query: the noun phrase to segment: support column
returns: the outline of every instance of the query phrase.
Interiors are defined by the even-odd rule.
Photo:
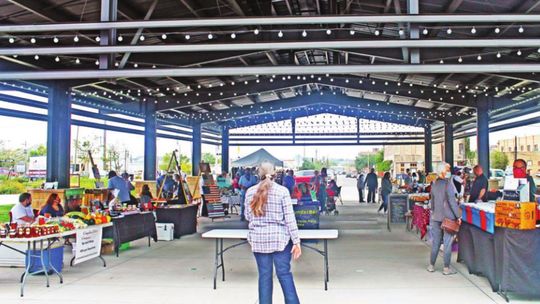
[[[110,22],[117,21],[117,17],[118,5],[117,0],[101,0],[100,17],[101,22]],[[116,44],[117,34],[117,29],[111,29],[109,30],[102,30],[100,33],[100,39],[99,44],[102,46],[111,46]],[[108,69],[114,66],[114,54],[103,54],[99,56],[99,69]]]
[[[145,116],[144,144],[144,180],[156,180],[156,176],[157,152],[157,123],[154,103],[146,103]]]
[[[222,173],[227,172],[229,172],[229,128],[225,126],[223,126],[221,132],[221,143],[222,141],[221,148],[221,165]]]
[[[192,172],[193,176],[195,176],[199,174],[199,165],[201,161],[202,154],[201,129],[201,123],[199,122],[194,122],[192,125]]]
[[[490,162],[489,147],[489,111],[490,97],[480,96],[477,101],[477,150],[478,164],[482,166],[483,170],[488,177],[489,175]]]
[[[418,15],[419,13],[419,1],[417,0],[407,0],[407,9],[409,14],[413,15]],[[419,64],[420,62],[420,52],[418,48],[414,48],[410,49],[410,63],[413,64]],[[410,35],[410,39],[419,39],[420,37],[420,33],[418,24],[408,24],[409,28]]]
[[[69,188],[70,184],[70,159],[71,137],[71,98],[68,92],[69,87],[59,82],[55,82],[49,89],[48,98],[47,143],[47,163],[46,182],[58,182],[58,188]]]
[[[431,126],[428,126],[424,128],[425,145],[424,143],[425,149],[424,151],[425,155],[424,166],[424,170],[426,174],[432,172],[433,172],[433,168],[432,163],[433,163],[432,152],[432,135]]]
[[[453,133],[453,127],[452,123],[445,122],[444,137],[444,159],[453,169],[454,165],[454,154]]]
[[[291,119],[292,133],[292,143],[295,144],[296,142],[296,119],[294,118]]]
[[[357,118],[356,123],[357,131],[356,138],[357,144],[360,144],[360,118]]]

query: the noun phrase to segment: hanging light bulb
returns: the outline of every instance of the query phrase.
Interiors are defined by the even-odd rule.
[[[474,34],[476,34],[477,31],[475,27],[472,27],[471,29],[471,33]]]
[[[518,30],[519,33],[523,33],[524,31],[524,30],[523,26],[520,26]]]
[[[117,40],[120,42],[124,41],[123,40],[123,35],[122,37],[121,35],[117,37]]]
[[[350,35],[355,35],[355,31],[354,30],[350,30],[349,34],[350,32]]]
[[[78,41],[79,43],[79,38],[76,34],[76,36],[74,36],[73,41],[77,43]]]
[[[35,55],[34,58],[35,60],[39,60],[39,56],[37,55]]]
[[[214,37],[212,33],[209,33],[207,37],[208,37],[209,40],[212,40]]]
[[[440,64],[444,64],[444,60],[442,58],[439,62]]]
[[[142,34],[139,38],[140,41],[144,41],[145,40],[145,36],[143,35]]]
[[[57,55],[54,60],[56,61],[54,62],[60,62],[60,59]]]
[[[80,59],[78,58],[76,58],[75,62],[76,64],[80,64]]]
[[[138,68],[138,63],[134,63],[133,67],[134,65],[134,68]]]
[[[500,28],[498,27],[496,27],[494,31],[497,35],[498,34],[500,33]]]
[[[326,32],[327,35],[331,35],[332,31],[329,29],[327,29]]]
[[[165,40],[167,39],[167,34],[163,33],[161,37],[164,41]]]
[[[400,36],[404,35],[404,30],[403,29],[399,29],[398,33]]]
[[[303,38],[304,37],[307,37],[307,32],[304,30],[302,33]]]
[[[518,50],[516,54],[519,56],[523,55],[522,54],[521,50]]]
[[[458,60],[459,64],[460,63],[463,61],[462,57],[459,57]]]
[[[452,33],[452,29],[450,28],[448,28],[446,32],[447,32],[448,35],[451,35]]]
[[[235,33],[231,33],[230,37],[233,39],[235,39],[236,38],[236,34]]]
[[[100,42],[101,39],[100,36],[96,36],[95,39],[96,42]]]
[[[259,29],[255,29],[254,31],[254,35],[259,35],[260,32]]]
[[[478,55],[477,58],[478,61],[481,61],[482,60],[482,56],[480,55]]]
[[[16,40],[12,37],[9,38],[9,43],[13,44],[15,41]]]
[[[502,56],[500,52],[497,52],[496,56],[497,58],[501,58],[501,56]]]
[[[95,65],[99,65],[100,61],[99,63],[99,60],[96,60],[95,63]]]
[[[190,40],[190,38],[191,38],[189,34],[186,34],[185,37],[186,40]]]
[[[422,32],[424,36],[425,35],[428,35],[429,32],[427,28],[424,28]]]
[[[283,37],[283,32],[280,30],[278,33],[278,37],[281,38]]]
[[[374,34],[377,36],[379,36],[380,35],[380,31],[379,30],[375,30]]]
[[[36,43],[36,40],[33,36],[30,40],[31,43],[34,44]]]

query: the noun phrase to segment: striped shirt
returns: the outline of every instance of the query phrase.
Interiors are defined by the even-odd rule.
[[[293,244],[301,243],[298,234],[298,229],[289,192],[285,187],[274,182],[268,192],[268,201],[264,208],[264,216],[256,217],[252,212],[250,204],[260,184],[255,185],[249,189],[246,194],[245,205],[245,216],[249,223],[248,243],[249,241],[253,252],[262,253],[282,252],[291,239]]]

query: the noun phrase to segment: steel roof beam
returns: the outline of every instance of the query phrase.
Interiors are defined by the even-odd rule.
[[[540,23],[540,14],[532,14],[465,14],[463,15],[365,15],[353,16],[349,15],[333,16],[306,16],[284,17],[266,17],[232,18],[185,19],[169,20],[139,21],[73,23],[41,24],[9,25],[0,26],[0,32],[14,33],[27,32],[81,31],[94,30],[119,29],[149,28],[210,27],[243,26],[288,25],[307,25],[357,23],[453,23],[461,23],[489,23],[493,24],[506,23]]]
[[[71,55],[92,54],[123,53],[163,53],[188,52],[245,51],[292,50],[317,49],[355,49],[366,49],[371,48],[375,49],[390,48],[469,48],[473,47],[484,48],[515,48],[519,47],[536,48],[540,45],[540,39],[455,39],[433,40],[370,40],[360,41],[356,40],[336,41],[307,41],[285,42],[237,43],[193,44],[135,45],[97,46],[67,47],[37,47],[17,48],[9,47],[0,49],[0,55],[25,55],[29,56],[40,55],[58,55],[67,54]]]
[[[390,64],[384,65],[341,65],[297,66],[269,66],[247,67],[223,67],[201,68],[179,68],[145,69],[103,70],[66,70],[44,71],[12,71],[0,72],[0,80],[57,80],[80,79],[125,78],[168,77],[188,77],[221,76],[268,75],[284,75],[341,74],[339,75],[366,73],[375,73],[398,74],[402,73],[419,74],[462,73],[540,73],[540,64],[534,64],[425,64],[421,65],[415,64],[404,64],[400,65]]]

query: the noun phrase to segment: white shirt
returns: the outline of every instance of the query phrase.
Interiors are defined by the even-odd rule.
[[[26,224],[29,222],[20,219],[27,216],[33,219],[34,215],[33,210],[31,206],[25,207],[19,202],[12,207],[11,211],[13,219],[13,221],[17,223],[19,225]]]

